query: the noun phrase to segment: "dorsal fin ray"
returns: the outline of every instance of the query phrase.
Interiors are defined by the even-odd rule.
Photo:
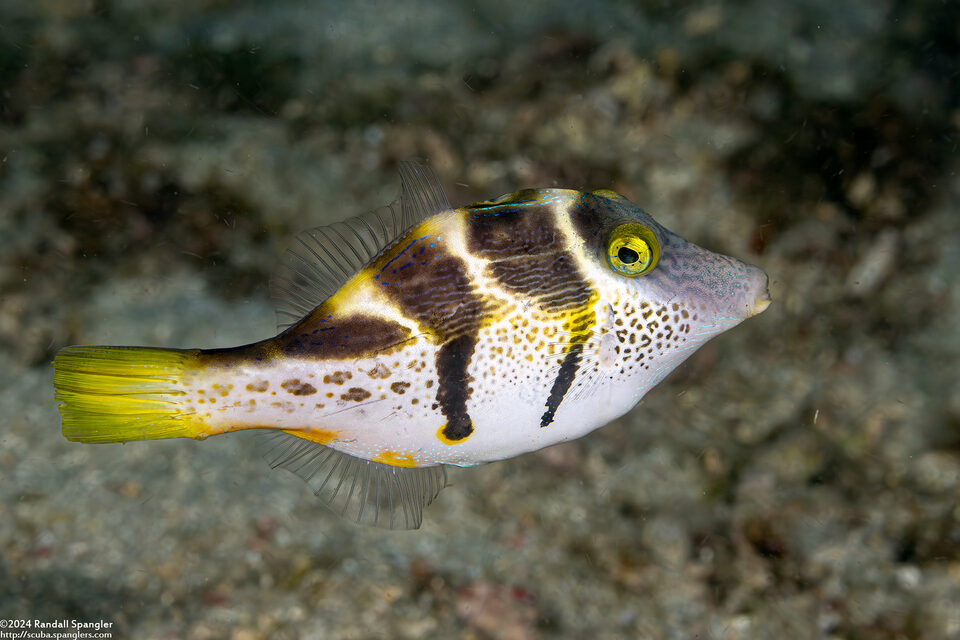
[[[361,524],[390,529],[418,529],[422,522],[423,509],[434,501],[441,490],[447,486],[446,468],[442,465],[418,468],[397,467],[355,457],[313,441],[303,439],[293,434],[280,432],[267,435],[268,445],[265,455],[272,468],[284,467],[304,479],[325,506],[342,517]]]
[[[279,330],[283,330],[307,315],[411,227],[434,215],[451,209],[434,170],[420,162],[402,161],[398,167],[401,178],[401,199],[388,205],[343,221],[302,231],[297,235],[293,244],[285,253],[271,281],[271,291],[276,307]]]
[[[399,171],[401,176],[402,194],[401,199],[403,220],[406,224],[404,230],[425,219],[442,211],[452,209],[433,170],[427,165],[415,162],[406,161],[399,164]]]

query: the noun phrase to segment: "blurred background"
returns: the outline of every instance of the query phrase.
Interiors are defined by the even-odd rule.
[[[937,0],[638,0],[474,3],[130,0],[6,0],[0,11],[0,618],[109,620],[116,638],[757,638],[960,639],[960,157],[960,3]],[[253,439],[242,437],[91,446],[61,439],[49,364],[57,348],[78,343],[228,347],[272,335],[275,325],[266,282],[293,233],[386,204],[400,193],[395,163],[411,157],[429,158],[455,206],[533,186],[616,189],[691,241],[760,265],[770,274],[774,304],[763,314],[706,345],[627,416],[579,441],[452,475],[453,484],[427,512],[420,532],[386,532],[357,527],[328,514],[293,474],[268,470]]]

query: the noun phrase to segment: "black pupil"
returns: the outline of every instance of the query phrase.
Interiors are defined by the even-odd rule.
[[[639,254],[635,251],[625,246],[619,249],[617,256],[621,263],[626,264],[633,264],[639,260]]]

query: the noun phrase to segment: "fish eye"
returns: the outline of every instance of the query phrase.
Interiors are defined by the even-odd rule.
[[[658,240],[652,230],[642,224],[630,222],[620,225],[614,229],[610,235],[607,245],[607,255],[609,263],[613,270],[623,275],[631,277],[643,275],[650,272],[657,264],[660,254],[660,248]]]

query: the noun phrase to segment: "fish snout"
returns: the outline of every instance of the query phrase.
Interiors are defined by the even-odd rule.
[[[742,319],[747,319],[762,313],[772,302],[768,289],[769,283],[768,275],[759,267],[747,264],[746,281],[742,297],[738,297],[738,299],[731,309],[736,316]]]
[[[763,291],[757,298],[749,310],[748,317],[752,317],[761,313],[771,304],[772,300],[767,289],[765,287]]]

